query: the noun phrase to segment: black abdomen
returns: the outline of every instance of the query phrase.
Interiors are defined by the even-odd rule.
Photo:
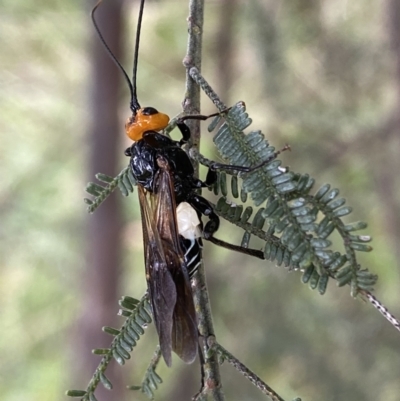
[[[179,236],[180,242],[181,247],[184,254],[184,257],[188,273],[190,278],[195,274],[201,262],[201,258],[202,244],[201,238],[189,239]]]

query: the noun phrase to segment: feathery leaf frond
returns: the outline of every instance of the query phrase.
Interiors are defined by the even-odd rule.
[[[109,349],[93,349],[93,354],[102,356],[102,358],[86,389],[87,390],[69,390],[66,394],[71,397],[79,397],[83,401],[92,401],[96,399],[94,393],[100,381],[106,389],[112,389],[112,384],[105,374],[107,368],[112,359],[115,359],[118,364],[124,365],[126,360],[130,359],[130,355],[141,336],[145,333],[145,329],[152,320],[151,315],[151,308],[148,299],[147,292],[140,301],[130,297],[125,296],[119,302],[121,309],[118,314],[126,318],[125,322],[120,329],[111,328],[107,326],[102,328],[104,332],[113,336],[114,338]]]
[[[356,251],[369,252],[373,248],[366,244],[371,241],[371,237],[364,235],[352,235],[353,232],[366,227],[366,223],[345,224],[342,219],[352,212],[352,208],[345,205],[345,199],[339,196],[339,190],[325,184],[312,195],[315,180],[307,174],[292,173],[287,167],[282,167],[279,159],[274,157],[275,151],[260,131],[250,131],[247,135],[243,132],[252,124],[242,101],[231,108],[224,121],[217,130],[214,137],[214,142],[221,156],[232,165],[251,167],[264,163],[261,167],[249,173],[226,171],[218,171],[218,178],[213,190],[215,194],[222,193],[215,207],[220,216],[245,230],[241,245],[248,246],[251,234],[265,240],[264,255],[266,259],[288,266],[292,269],[300,269],[303,273],[302,281],[323,294],[326,290],[329,278],[334,278],[339,286],[350,284],[352,296],[356,296],[361,290],[372,291],[377,280],[377,276],[360,267],[356,257]],[[335,231],[342,239],[344,250],[343,254],[332,249],[332,243],[328,238]],[[211,89],[197,71],[192,68],[191,75],[208,93]],[[234,204],[227,200],[228,191],[226,174],[232,175],[230,195],[236,199],[240,196],[242,204],[235,200]],[[254,209],[244,206],[248,193],[254,204],[258,208],[251,222],[249,221]],[[202,164],[211,167],[213,162],[200,155],[191,153]],[[215,129],[217,125],[214,120],[209,127],[209,131]],[[215,102],[220,110],[225,110],[227,106]],[[241,179],[240,191],[238,178]],[[210,99],[215,100],[211,92]]]

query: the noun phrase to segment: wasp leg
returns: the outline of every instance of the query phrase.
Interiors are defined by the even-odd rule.
[[[227,109],[213,114],[207,115],[189,115],[181,117],[176,120],[176,124],[182,135],[182,139],[179,141],[179,145],[182,146],[189,141],[191,134],[190,130],[186,123],[184,122],[187,120],[199,120],[204,121],[210,118],[218,116],[227,112],[231,109],[229,108]]]
[[[201,214],[209,218],[209,220],[204,227],[203,232],[204,239],[205,239],[217,245],[222,247],[249,255],[257,257],[261,259],[265,259],[264,255],[262,251],[253,249],[247,248],[229,243],[214,237],[214,233],[218,230],[220,223],[219,217],[214,210],[208,201],[204,198],[198,195],[193,195],[188,201],[194,208],[197,211]]]
[[[209,187],[215,183],[217,179],[217,174],[215,170],[213,170],[209,169],[205,181],[203,181],[197,178],[193,178],[192,183],[192,185],[193,189],[197,189]]]
[[[209,187],[214,184],[217,180],[217,175],[216,171],[209,168],[207,174],[206,179],[204,183],[205,186],[208,187]]]
[[[260,250],[249,248],[244,247],[237,245],[235,245],[219,239],[213,236],[210,237],[206,239],[214,244],[225,248],[231,250],[242,253],[248,255],[256,257],[263,260],[265,259],[264,253]]]
[[[214,170],[214,171],[219,169],[230,170],[234,170],[242,172],[249,173],[254,171],[260,168],[269,163],[277,157],[282,152],[287,150],[291,150],[290,146],[287,143],[283,148],[274,153],[265,160],[258,164],[259,165],[249,167],[232,165],[220,163],[212,163],[209,168],[210,170]]]
[[[199,195],[192,195],[188,201],[194,208],[197,211],[201,214],[209,218],[209,220],[206,224],[203,230],[203,234],[205,239],[207,239],[213,235],[219,228],[220,220],[218,216],[210,204],[206,199]]]

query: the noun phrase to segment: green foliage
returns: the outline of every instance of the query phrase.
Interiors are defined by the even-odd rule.
[[[148,298],[146,293],[140,301],[130,297],[125,296],[119,302],[121,308],[119,315],[127,318],[120,329],[116,329],[108,326],[102,328],[104,332],[113,336],[114,338],[109,349],[94,349],[92,352],[96,355],[101,355],[102,359],[91,379],[86,390],[69,390],[66,394],[71,397],[78,397],[85,401],[95,401],[94,392],[100,382],[107,389],[112,390],[112,384],[105,374],[107,368],[112,359],[115,359],[118,364],[124,365],[126,360],[130,359],[130,355],[142,335],[144,334],[148,324],[152,322],[151,313],[151,309]],[[151,389],[147,391],[147,388],[154,388],[153,382],[161,382],[159,377],[154,371],[156,364],[153,364],[153,368],[147,370],[146,376],[141,388],[146,388],[145,394],[150,394]]]
[[[129,167],[127,167],[120,172],[115,178],[113,178],[105,174],[100,173],[96,174],[96,178],[103,184],[101,185],[92,182],[88,183],[85,189],[87,193],[93,196],[95,198],[92,200],[84,197],[84,201],[88,206],[88,212],[93,213],[106,199],[114,190],[118,187],[124,196],[128,196],[130,192],[133,192],[133,185],[135,185],[135,180]]]
[[[157,348],[151,361],[145,373],[144,377],[140,386],[136,386],[134,385],[128,386],[129,389],[134,390],[140,390],[150,399],[154,399],[154,391],[158,389],[158,385],[162,383],[162,378],[157,374],[156,369],[161,358],[161,350],[158,345]]]
[[[275,158],[275,150],[259,131],[252,131],[245,136],[244,131],[251,123],[242,101],[231,108],[225,122],[219,128],[214,137],[214,142],[221,155],[233,165],[242,166],[256,166],[267,161],[263,166],[250,173],[235,173],[242,178],[241,193],[250,194],[256,207],[265,202],[265,207],[259,208],[251,223],[248,222],[254,210],[237,202],[233,204],[226,200],[227,190],[225,172],[221,172],[213,192],[222,194],[217,203],[216,209],[220,216],[245,230],[242,245],[247,245],[251,234],[265,240],[264,258],[304,272],[302,281],[309,284],[312,289],[317,288],[321,294],[325,293],[329,278],[334,278],[340,287],[350,283],[352,296],[356,296],[360,290],[372,291],[378,277],[359,266],[355,251],[368,252],[373,248],[365,244],[371,240],[371,236],[350,234],[367,226],[362,222],[346,224],[341,219],[351,213],[352,209],[345,205],[345,199],[338,197],[339,189],[331,189],[329,184],[323,185],[315,194],[311,194],[315,181],[307,174],[301,175],[281,167],[281,161]],[[336,231],[342,239],[345,253],[331,249],[332,243],[327,238]],[[239,194],[237,179],[233,175],[231,196],[237,199]],[[202,163],[209,166],[213,164],[204,158],[198,158]],[[246,196],[241,196],[241,202],[246,201]],[[267,224],[267,231],[262,229]]]

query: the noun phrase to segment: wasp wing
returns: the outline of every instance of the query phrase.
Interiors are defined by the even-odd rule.
[[[183,253],[180,246],[176,217],[176,208],[173,184],[168,164],[164,158],[160,157],[157,159],[160,168],[155,179],[155,187],[153,193],[146,192],[143,187],[138,186],[142,217],[143,232],[145,247],[145,253],[146,275],[156,328],[159,336],[160,345],[163,356],[168,366],[171,366],[171,349],[185,362],[190,363],[196,358],[198,339],[196,316],[190,284]]]
[[[173,319],[172,342],[172,348],[177,355],[186,363],[192,363],[196,358],[198,346],[198,334],[196,314],[189,280],[181,274],[174,276],[177,292],[177,300],[174,311]]]
[[[176,287],[177,296],[173,316],[172,339],[172,349],[185,363],[192,363],[197,355],[198,339],[197,321],[189,277],[183,253],[180,244],[176,214],[175,193],[171,174],[168,163],[164,158],[160,157],[156,160],[160,168],[159,172],[158,187],[156,191],[158,201],[156,206],[157,220],[157,227],[164,244],[164,251],[167,257],[167,261],[176,261],[168,266]],[[165,216],[171,216],[167,219]],[[179,264],[176,263],[178,258]]]
[[[168,268],[162,242],[157,230],[155,216],[145,191],[143,187],[138,186],[139,198],[141,209],[143,233],[145,252],[146,277],[148,285],[149,296],[152,306],[153,316],[163,356],[168,366],[171,366],[171,357],[172,343],[171,338],[173,315],[176,302],[176,291],[174,282]]]

